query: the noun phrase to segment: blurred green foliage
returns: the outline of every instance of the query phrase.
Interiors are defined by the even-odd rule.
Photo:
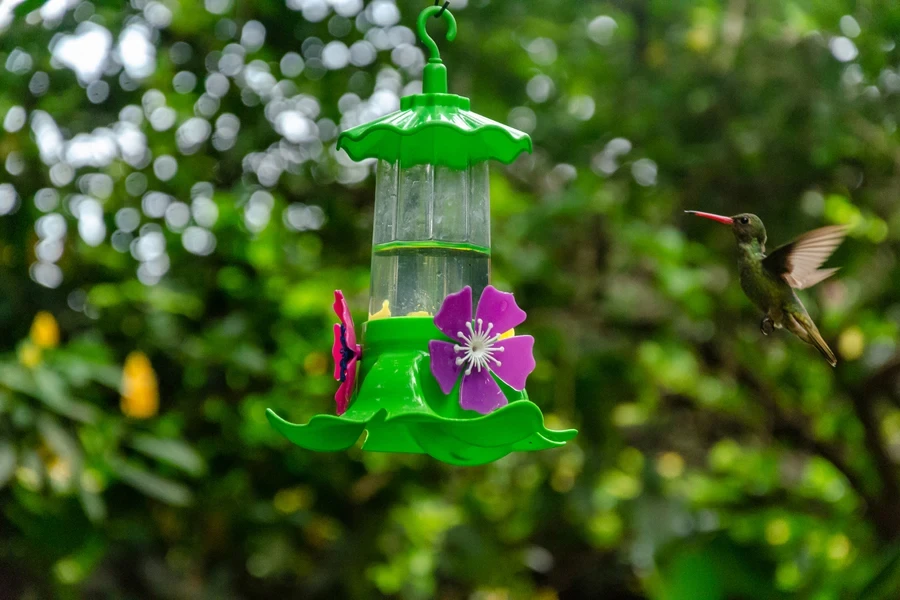
[[[454,92],[472,97],[474,111],[531,132],[536,152],[492,174],[494,284],[515,291],[538,343],[529,391],[554,428],[576,426],[581,435],[561,450],[511,456],[486,467],[459,470],[419,456],[305,453],[271,431],[263,413],[268,406],[295,423],[333,409],[329,357],[332,289],[343,289],[360,322],[367,297],[373,186],[369,165],[354,165],[333,149],[337,129],[379,116],[416,87],[422,64],[409,31],[423,2],[334,0],[134,0],[130,3],[56,1],[28,15],[0,15],[0,388],[0,598],[421,598],[462,599],[644,598],[663,600],[896,598],[900,592],[900,430],[898,133],[900,4],[874,1],[450,1],[460,27],[455,43],[439,42]],[[732,236],[718,225],[682,216],[683,209],[757,213],[767,223],[771,245],[825,223],[849,223],[852,233],[834,258],[842,274],[802,295],[841,363],[833,370],[810,348],[782,333],[762,338],[757,315],[736,284]],[[148,356],[158,384],[159,413],[142,420],[121,414],[122,366],[133,351]],[[53,314],[63,335],[58,346],[29,330],[39,310]]]

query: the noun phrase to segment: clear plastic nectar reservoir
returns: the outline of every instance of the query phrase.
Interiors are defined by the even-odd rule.
[[[472,287],[475,303],[490,281],[490,234],[488,164],[482,161],[463,170],[427,164],[402,169],[397,164],[382,160],[378,162],[369,316],[373,319],[395,316],[433,316],[445,297],[467,285]]]

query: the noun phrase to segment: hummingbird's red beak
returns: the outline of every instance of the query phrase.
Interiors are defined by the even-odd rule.
[[[694,211],[689,210],[684,212],[695,215],[729,225],[733,224],[733,219],[729,217],[708,213],[704,212]]]

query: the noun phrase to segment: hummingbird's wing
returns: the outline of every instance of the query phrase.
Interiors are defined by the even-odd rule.
[[[763,260],[764,267],[787,282],[792,288],[801,289],[810,287],[833,275],[839,269],[835,268],[823,269],[819,268],[841,243],[847,232],[846,226],[829,226],[813,230],[799,237],[794,241],[777,248]]]

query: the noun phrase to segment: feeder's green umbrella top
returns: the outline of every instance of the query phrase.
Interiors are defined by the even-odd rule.
[[[468,98],[447,93],[447,71],[440,58],[436,44],[426,31],[426,22],[431,15],[440,14],[448,23],[447,40],[454,40],[456,33],[456,22],[450,11],[434,5],[423,10],[418,17],[418,35],[431,54],[423,73],[423,93],[402,98],[400,110],[373,121],[345,131],[338,137],[337,148],[345,150],[352,159],[358,161],[371,158],[400,163],[401,168],[422,164],[439,165],[462,170],[473,164],[489,160],[496,160],[506,164],[512,162],[521,152],[530,152],[532,148],[531,139],[527,134],[472,112]]]

